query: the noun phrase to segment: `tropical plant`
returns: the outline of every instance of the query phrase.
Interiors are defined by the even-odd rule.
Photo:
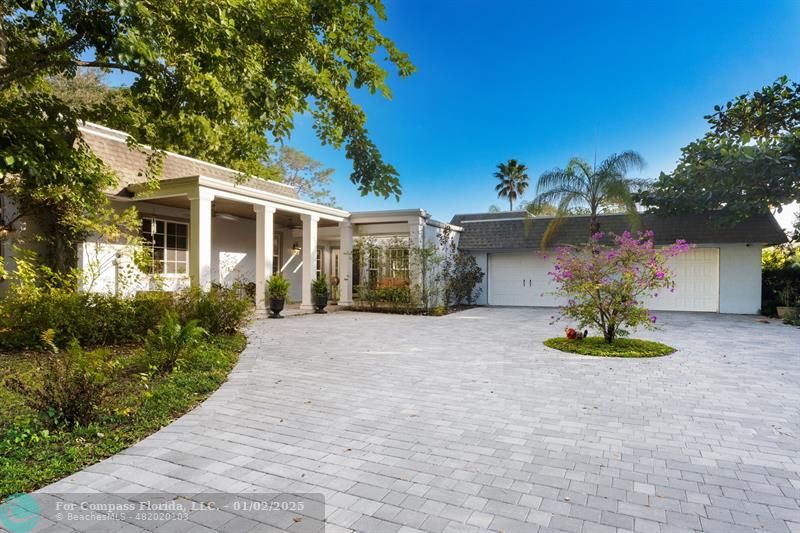
[[[207,292],[198,287],[194,287],[180,293],[177,300],[177,307],[180,319],[184,322],[195,320],[204,329],[213,335],[230,335],[241,329],[251,316],[255,300],[248,293],[248,287],[243,282],[236,282],[230,287],[213,284]]]
[[[311,286],[311,290],[313,295],[318,296],[327,296],[329,291],[326,276],[323,274],[318,277],[312,281]]]
[[[655,212],[676,213],[717,211],[723,219],[733,223],[753,215],[767,212],[800,199],[800,167],[797,163],[800,158],[800,85],[783,76],[772,84],[750,94],[741,95],[722,105],[714,106],[714,113],[704,116],[711,128],[705,135],[684,147],[677,168],[670,174],[662,173],[653,184],[638,195],[637,200]]]
[[[656,319],[645,306],[644,299],[656,297],[661,290],[674,290],[673,274],[666,264],[669,259],[687,251],[691,247],[684,241],[676,241],[672,246],[656,248],[652,231],[633,236],[627,231],[620,235],[614,235],[614,246],[602,245],[603,233],[597,233],[592,236],[591,242],[581,247],[562,247],[558,252],[553,269],[549,274],[557,286],[556,294],[566,299],[566,304],[561,307],[561,317],[577,321],[580,329],[588,326],[597,328],[601,331],[606,342],[611,343],[619,336],[628,335],[627,327],[655,328]]]
[[[41,355],[33,371],[24,375],[13,376],[5,380],[5,386],[18,394],[28,406],[39,414],[44,422],[50,426],[88,424],[94,420],[100,407],[108,396],[121,370],[121,365],[117,359],[111,356],[108,350],[84,350],[74,339],[63,353],[59,353],[52,341],[55,333],[51,330],[43,334],[43,344],[49,345],[52,352]]]
[[[525,193],[529,185],[529,178],[526,165],[520,163],[515,159],[511,159],[506,163],[501,163],[497,165],[497,170],[494,175],[499,181],[495,188],[499,198],[507,198],[509,202],[509,210],[513,212],[513,203],[521,196]]]
[[[267,283],[267,289],[268,297],[271,299],[285,300],[288,295],[288,293],[290,286],[290,282],[280,274],[274,274],[269,279]]]
[[[189,349],[199,344],[207,334],[206,330],[200,327],[197,320],[190,320],[182,325],[176,313],[168,313],[156,329],[149,332],[145,340],[144,348],[150,362],[160,373],[166,373],[173,370]]]
[[[634,151],[626,151],[619,154],[613,154],[598,165],[593,165],[580,158],[572,158],[564,169],[558,168],[545,172],[539,177],[536,188],[536,196],[530,205],[531,210],[542,209],[549,204],[556,207],[554,218],[548,226],[542,238],[542,247],[546,246],[555,233],[564,217],[576,209],[587,208],[590,221],[587,231],[587,240],[601,230],[598,215],[602,212],[612,210],[624,210],[635,220],[637,211],[633,196],[633,190],[642,181],[628,177],[632,170],[641,170],[645,163],[641,155]]]

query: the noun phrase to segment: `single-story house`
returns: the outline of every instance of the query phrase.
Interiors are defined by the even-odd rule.
[[[128,134],[87,122],[80,129],[83,140],[119,177],[120,189],[107,191],[113,206],[119,210],[135,205],[142,220],[142,236],[152,252],[152,264],[144,272],[135,263],[133,248],[126,244],[90,238],[77,250],[78,264],[85,276],[84,289],[97,292],[130,293],[149,290],[178,290],[194,282],[203,288],[215,283],[226,285],[239,281],[255,283],[258,307],[264,307],[265,280],[273,273],[282,273],[291,283],[289,300],[301,302],[301,308],[312,308],[311,280],[324,273],[332,282],[331,291],[340,306],[352,304],[353,280],[352,255],[354,241],[366,238],[387,242],[405,242],[411,245],[438,245],[438,235],[447,227],[455,234],[460,229],[435,220],[422,208],[373,212],[351,212],[302,200],[294,188],[278,182],[244,178],[238,171],[171,152],[165,154],[158,188],[154,190],[146,182],[147,155],[145,151],[128,147]],[[14,243],[37,249],[33,237],[36,233],[35,219],[28,217],[19,221],[14,239],[0,239],[0,251],[8,269],[14,269]],[[390,263],[397,272],[375,272],[363,263],[361,280],[384,275],[415,275],[395,261]],[[15,218],[14,206],[3,198],[4,219]]]
[[[408,278],[411,284],[422,277],[401,248],[392,249],[393,243],[405,243],[405,247],[432,246],[441,251],[454,241],[464,253],[473,255],[485,273],[479,304],[498,305],[559,306],[548,277],[553,254],[540,249],[541,235],[550,221],[546,217],[530,219],[522,212],[456,215],[450,223],[437,222],[423,209],[352,212],[302,200],[294,188],[277,182],[246,178],[234,170],[167,151],[157,189],[148,186],[143,172],[147,167],[146,149],[130,149],[127,134],[88,122],[79,128],[84,140],[119,177],[119,189],[107,191],[113,205],[120,210],[135,205],[142,220],[142,236],[154,259],[145,267],[135,260],[132,246],[90,237],[77,250],[78,262],[85,275],[84,291],[126,293],[149,290],[177,290],[192,283],[205,288],[214,283],[229,285],[239,280],[255,284],[257,306],[263,309],[266,278],[279,271],[291,282],[290,300],[299,301],[304,309],[312,306],[311,281],[323,273],[331,280],[331,293],[340,306],[352,305],[354,285],[375,283],[379,278]],[[762,246],[783,242],[787,239],[771,215],[756,217],[732,227],[717,226],[711,217],[668,217],[642,215],[642,228],[654,230],[658,243],[665,244],[681,237],[697,247],[673,261],[678,287],[674,294],[661,295],[653,304],[654,309],[732,313],[756,313],[760,306],[761,277],[760,258]],[[20,219],[13,239],[0,238],[0,251],[8,269],[14,270],[14,244],[35,248],[35,218]],[[588,224],[586,217],[567,217],[551,245],[576,244],[585,240]],[[383,260],[352,253],[361,239],[384,244]],[[600,219],[603,231],[621,232],[629,226],[626,216],[610,215]],[[4,221],[15,218],[14,205],[0,196],[0,212]]]
[[[772,215],[756,216],[732,226],[719,224],[711,215],[678,215],[670,216],[642,214],[639,221],[640,230],[652,230],[657,245],[668,245],[681,238],[693,244],[693,249],[673,259],[670,265],[675,274],[676,290],[658,295],[649,306],[655,310],[667,310],[751,314],[757,313],[761,305],[761,251],[764,246],[786,242],[786,236]],[[551,292],[555,289],[547,273],[552,269],[555,247],[585,243],[589,226],[589,217],[579,216],[565,218],[545,251],[541,249],[541,239],[552,217],[528,217],[524,211],[497,213],[465,214],[453,216],[452,223],[461,227],[459,247],[464,252],[474,256],[486,275],[478,304],[524,306],[559,306],[563,301]],[[601,231],[620,234],[631,229],[631,219],[626,215],[600,215]]]

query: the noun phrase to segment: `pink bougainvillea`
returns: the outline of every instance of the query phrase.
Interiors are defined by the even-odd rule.
[[[605,235],[599,232],[593,236],[591,242],[582,247],[563,247],[558,250],[553,270],[549,274],[558,287],[556,293],[566,298],[567,302],[561,309],[562,316],[579,322],[581,328],[588,326],[596,327],[602,331],[606,342],[613,342],[616,337],[627,334],[625,327],[636,327],[655,328],[657,320],[644,305],[644,299],[655,297],[663,289],[674,290],[673,274],[667,265],[669,259],[689,250],[691,246],[682,239],[667,247],[656,247],[652,231],[632,235],[627,231],[620,235],[613,235],[613,246],[602,244]]]

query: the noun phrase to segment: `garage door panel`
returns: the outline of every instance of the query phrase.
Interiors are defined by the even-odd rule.
[[[548,273],[553,268],[553,257],[535,252],[489,254],[488,293],[488,301],[490,305],[524,306],[547,306],[554,307],[563,305],[564,299],[551,293],[556,289]],[[655,298],[646,301],[647,306],[654,310],[666,310],[712,312],[719,312],[719,248],[696,248],[670,260],[669,265],[675,275],[676,288],[674,292],[664,291]]]
[[[539,253],[533,252],[519,252],[521,253],[493,254],[489,255],[488,300],[490,305],[527,306],[556,306],[561,305],[560,299],[554,295],[550,294],[555,288],[548,274],[553,265],[553,260]]]
[[[708,312],[719,312],[719,248],[695,248],[672,259],[667,264],[674,274],[675,287],[674,292],[664,291],[656,297],[645,302],[652,310],[664,310]]]

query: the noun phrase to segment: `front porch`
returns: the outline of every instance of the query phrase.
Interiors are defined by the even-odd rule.
[[[280,273],[291,282],[290,302],[300,302],[299,310],[313,310],[311,282],[322,273],[332,282],[331,295],[342,307],[352,303],[351,261],[353,234],[348,212],[253,188],[202,176],[162,180],[159,188],[154,191],[138,185],[130,187],[134,195],[126,201],[135,204],[143,220],[143,235],[147,244],[153,248],[153,274],[166,277],[176,285],[175,280],[207,289],[213,282],[229,286],[236,281],[255,284],[257,310],[266,309],[266,284],[270,275]]]

